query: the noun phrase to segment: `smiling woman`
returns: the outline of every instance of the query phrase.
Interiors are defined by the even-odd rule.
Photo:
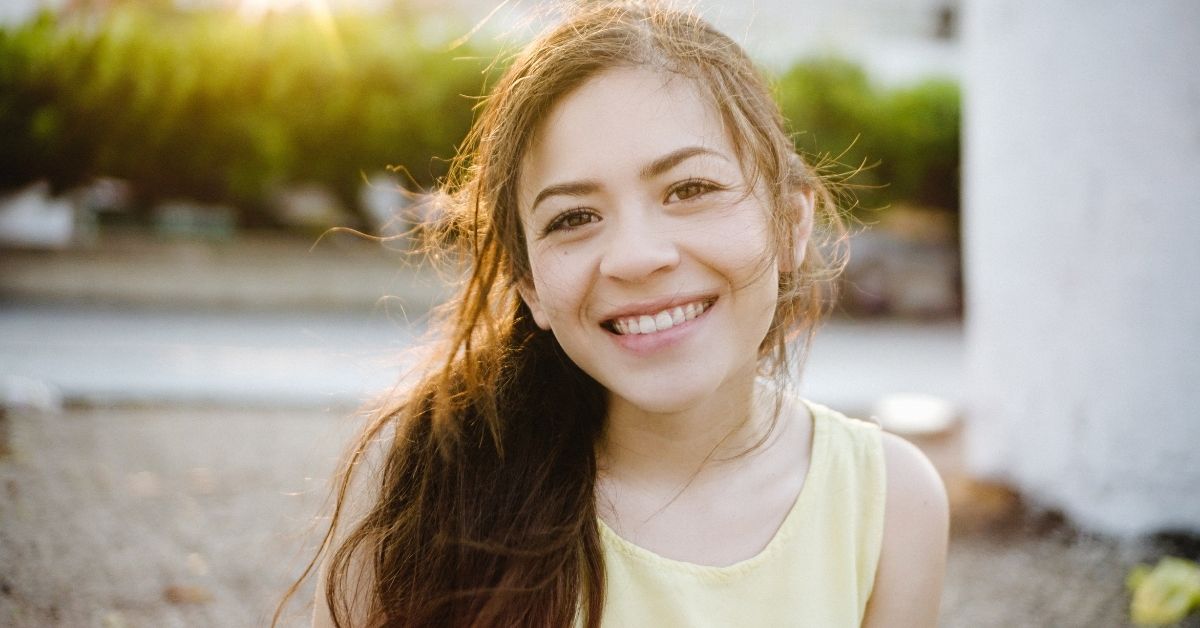
[[[703,100],[692,83],[645,67],[608,70],[569,94],[556,106],[522,162],[520,188],[531,277],[521,284],[521,294],[539,328],[551,331],[570,359],[609,392],[609,430],[626,421],[614,409],[632,407],[659,412],[677,412],[727,396],[729,387],[745,387],[757,370],[759,345],[768,332],[778,297],[778,274],[764,190],[751,189],[716,109]]]
[[[830,248],[842,233],[837,209],[819,177],[795,154],[777,107],[753,65],[737,45],[695,16],[646,2],[589,2],[519,55],[489,96],[439,199],[471,270],[459,294],[446,307],[432,360],[411,387],[379,408],[346,464],[330,529],[312,566],[320,575],[313,624],[413,626],[927,626],[935,624],[946,544],[946,502],[939,479],[921,453],[899,439],[797,396],[790,375],[829,300]]]

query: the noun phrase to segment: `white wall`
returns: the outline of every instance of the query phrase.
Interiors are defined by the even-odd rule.
[[[785,67],[800,57],[819,55],[837,55],[861,63],[873,78],[887,84],[905,84],[932,76],[958,77],[961,55],[957,39],[936,39],[940,13],[944,8],[956,13],[963,0],[674,0],[676,5],[694,8],[709,21],[743,45],[755,60],[774,68]],[[533,17],[542,13],[548,0],[514,0],[492,18],[483,36],[498,33],[528,36],[528,26],[539,24]],[[499,0],[453,0],[451,4],[475,23],[495,7]],[[450,0],[407,0],[430,6],[446,7]]]
[[[932,75],[956,77],[959,73],[960,49],[956,40],[936,39],[936,34],[941,9],[957,11],[961,0],[741,0],[735,3],[724,0],[699,0],[694,3],[702,15],[739,41],[757,61],[776,67],[786,66],[798,57],[833,54],[861,63],[875,79],[890,84],[909,83]],[[691,5],[691,0],[683,0],[680,4]]]
[[[964,232],[967,296],[968,380],[970,384],[969,463],[978,473],[1010,480],[1042,505],[1061,508],[1086,527],[1119,534],[1134,534],[1171,526],[1200,531],[1200,216],[1200,30],[1200,3],[1193,0],[1105,1],[968,0],[964,17],[966,99]]]

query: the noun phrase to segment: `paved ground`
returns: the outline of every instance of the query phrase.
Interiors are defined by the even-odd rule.
[[[0,463],[5,495],[0,504],[0,564],[5,565],[0,586],[0,625],[25,627],[58,626],[136,627],[211,626],[260,626],[269,621],[269,612],[304,557],[304,539],[322,499],[320,475],[332,468],[335,445],[345,437],[335,414],[315,411],[178,410],[142,409],[73,411],[61,416],[22,415],[11,419],[12,453]]]
[[[60,415],[16,414],[7,418],[11,452],[0,459],[0,565],[0,625],[19,627],[67,626],[128,627],[217,626],[262,626],[290,577],[298,573],[324,493],[324,480],[352,426],[348,410],[264,410],[249,408],[127,407],[73,410]],[[1126,599],[1121,582],[1129,565],[1162,549],[1081,536],[1060,525],[1032,519],[1004,520],[958,511],[959,530],[952,544],[941,626],[971,628],[1026,626],[1083,627],[1124,626]],[[296,608],[285,625],[304,625],[304,611]]]

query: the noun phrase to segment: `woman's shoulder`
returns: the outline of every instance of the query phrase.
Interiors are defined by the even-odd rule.
[[[882,442],[886,473],[886,500],[883,538],[874,587],[863,626],[927,626],[936,624],[948,543],[949,511],[947,495],[939,474],[921,450],[899,436],[883,431]]]
[[[878,423],[850,417],[829,407],[803,398],[803,403],[811,415],[813,424],[814,452],[822,448],[830,449],[831,458],[850,456],[842,462],[858,466],[864,471],[878,470],[881,489],[883,476],[883,462],[885,455],[882,432]]]
[[[899,436],[883,430],[877,422],[852,418],[820,404],[805,400],[813,416],[816,437],[828,440],[827,446],[833,449],[856,449],[858,458],[852,462],[880,467],[886,493],[888,524],[942,524],[931,528],[945,528],[948,510],[945,488],[940,476],[926,455],[917,447]]]
[[[921,450],[899,436],[882,430],[878,423],[851,418],[820,404],[805,400],[812,413],[817,438],[825,440],[830,459],[840,460],[839,473],[858,479],[854,488],[864,500],[868,494],[882,495],[882,532],[876,528],[878,554],[864,626],[935,626],[947,550],[949,509],[944,485],[936,469]]]
[[[904,500],[910,500],[933,507],[946,505],[946,492],[941,477],[926,455],[917,447],[901,437],[889,432],[881,432],[881,442],[886,465],[889,488],[889,497]]]
[[[879,430],[879,424],[874,421],[851,417],[830,407],[803,397],[793,397],[800,401],[810,412],[815,422],[820,422],[824,421],[837,424],[840,428],[854,430]]]
[[[887,496],[885,535],[885,551],[889,536],[903,535],[905,541],[945,545],[948,528],[948,500],[944,484],[939,474],[925,454],[910,442],[892,433],[882,432],[881,438],[886,470]]]

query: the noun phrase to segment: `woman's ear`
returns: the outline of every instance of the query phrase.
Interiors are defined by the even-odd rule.
[[[544,309],[542,307],[531,278],[526,278],[517,281],[517,289],[521,298],[529,309],[537,326],[543,330],[550,330],[549,321]]]
[[[808,240],[812,231],[814,215],[814,190],[810,187],[807,186],[791,195],[787,202],[795,204],[792,208],[797,219],[792,228],[788,245],[779,253],[779,270],[784,273],[793,272],[800,268],[805,256]]]

